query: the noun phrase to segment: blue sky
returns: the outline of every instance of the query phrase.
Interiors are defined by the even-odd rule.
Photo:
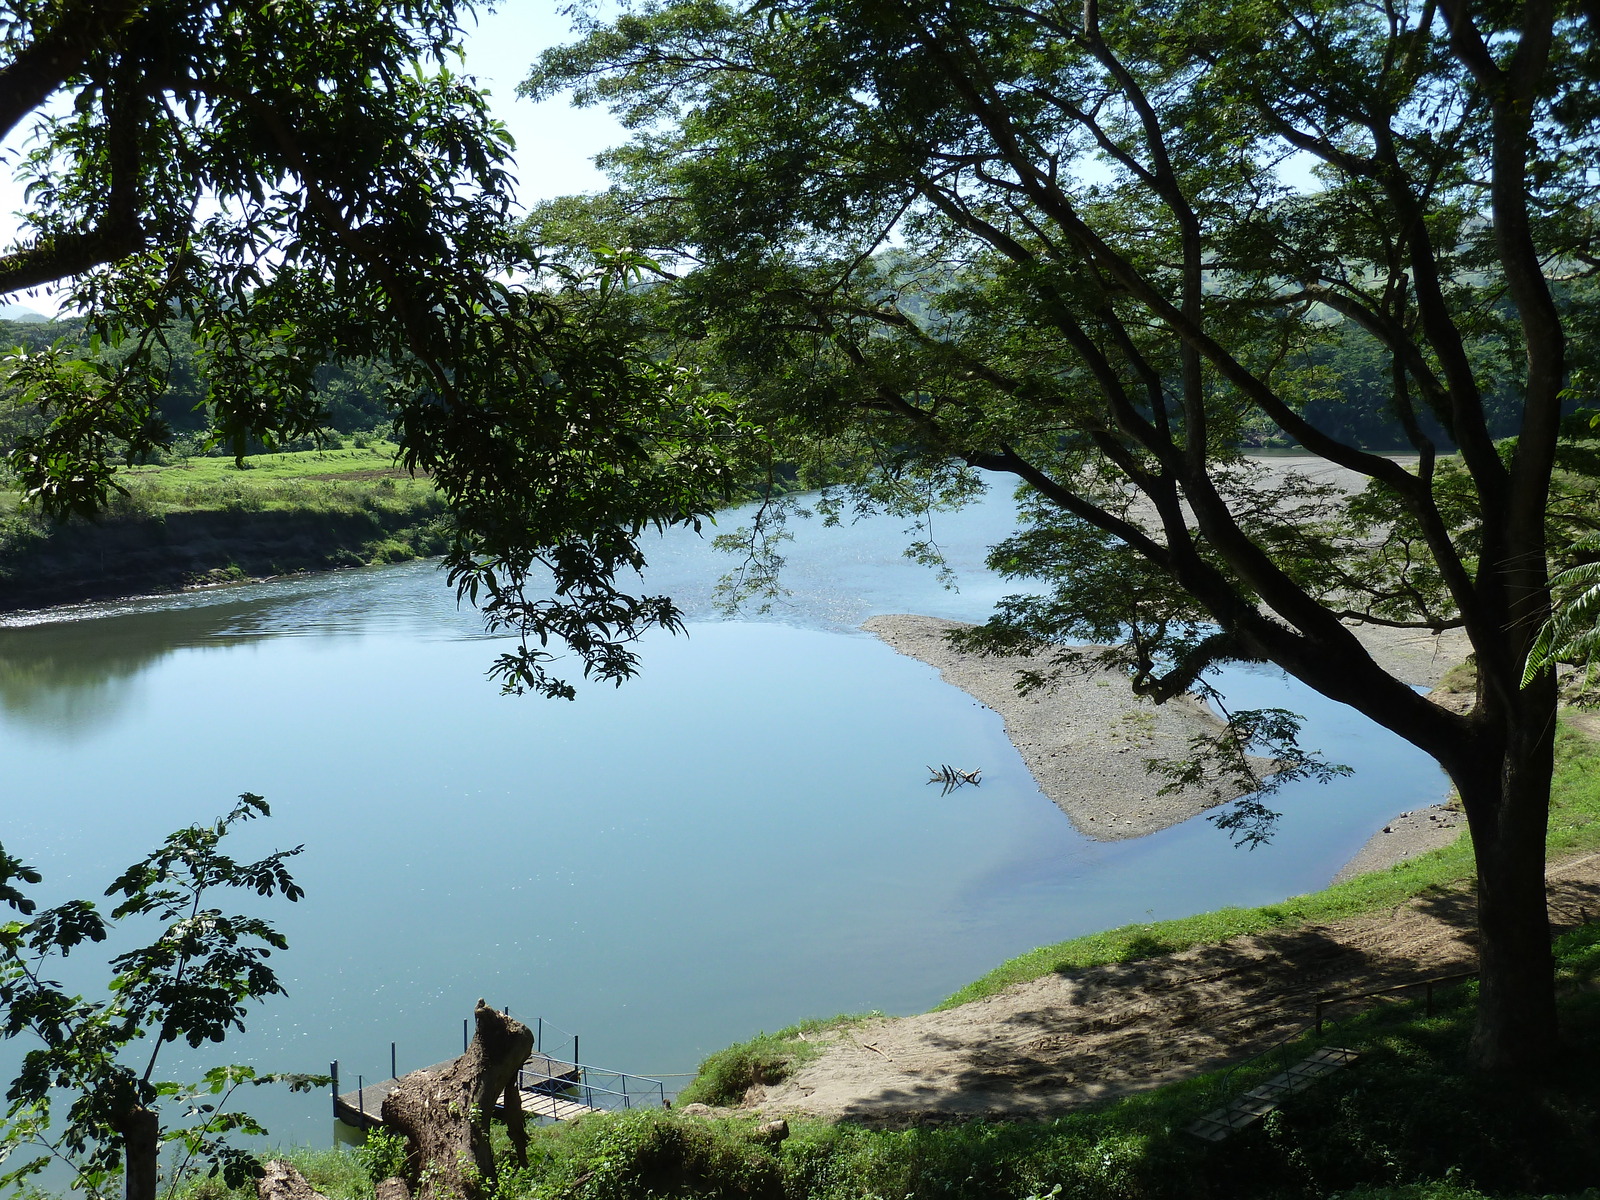
[[[603,110],[573,108],[564,98],[536,104],[516,96],[515,90],[542,49],[573,39],[568,18],[559,13],[557,0],[504,0],[495,12],[479,12],[477,25],[468,29],[465,69],[490,90],[492,108],[516,138],[518,195],[524,204],[560,195],[600,190],[606,183],[591,161],[596,154],[625,140],[625,131]],[[9,166],[23,140],[14,137],[3,146],[7,161],[0,168],[0,239],[9,244],[16,234],[14,213],[22,207],[22,188],[11,179]],[[0,297],[50,315],[56,307],[47,297],[21,295]]]

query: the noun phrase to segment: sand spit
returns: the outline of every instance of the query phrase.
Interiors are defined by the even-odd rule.
[[[937,668],[943,678],[1001,715],[1008,735],[1043,792],[1089,837],[1108,841],[1142,836],[1181,822],[1217,803],[1209,789],[1173,796],[1157,796],[1161,781],[1144,770],[1149,757],[1184,757],[1190,738],[1220,728],[1220,721],[1201,701],[1186,697],[1158,707],[1131,695],[1126,679],[1112,671],[1070,676],[1026,698],[1015,693],[1016,674],[1027,660],[983,657],[956,651],[945,638],[949,631],[968,626],[940,618],[905,614],[873,617],[862,625],[898,651]],[[1458,629],[1443,634],[1356,625],[1352,630],[1382,666],[1412,686],[1433,687],[1470,649]],[[1460,816],[1439,806],[1398,816],[1373,838],[1338,877],[1385,868],[1453,840],[1463,822]]]
[[[1025,698],[1018,695],[1013,684],[1024,659],[989,658],[958,652],[945,639],[950,630],[969,627],[959,622],[918,615],[888,615],[871,618],[862,626],[900,652],[935,667],[947,681],[1001,715],[1008,735],[1042,790],[1086,836],[1105,841],[1143,836],[1181,822],[1215,804],[1210,788],[1167,797],[1156,795],[1162,781],[1146,772],[1145,761],[1152,757],[1186,758],[1191,738],[1220,729],[1221,723],[1202,702],[1186,696],[1158,707],[1133,695],[1124,676],[1109,671],[1070,676]]]

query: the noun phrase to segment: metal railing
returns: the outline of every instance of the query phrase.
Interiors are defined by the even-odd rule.
[[[1364,999],[1374,998],[1421,987],[1425,990],[1425,1012],[1428,1017],[1434,1016],[1434,1001],[1436,985],[1457,983],[1478,976],[1478,970],[1471,970],[1420,980],[1410,981],[1364,992],[1339,995],[1325,995],[1316,999],[1314,1029],[1320,1035],[1324,1029],[1324,1013],[1326,1008],[1335,1004]]]
[[[1434,1016],[1436,989],[1477,977],[1478,971],[1472,970],[1399,983],[1368,991],[1347,993],[1326,993],[1315,998],[1313,1019],[1290,1029],[1270,1045],[1229,1065],[1213,1077],[1209,1091],[1215,1096],[1229,1095],[1238,1088],[1236,1078],[1240,1075],[1268,1075],[1284,1069],[1300,1051],[1300,1040],[1312,1031],[1319,1036],[1328,1031],[1327,1010],[1335,1005],[1376,998],[1416,989],[1422,989],[1426,1015]],[[1345,1017],[1335,1019],[1332,1024],[1360,1014],[1352,1011]]]
[[[536,1112],[540,1096],[550,1096],[550,1113],[537,1115],[555,1115],[560,1109],[560,1101],[609,1112],[646,1107],[667,1107],[667,1085],[660,1080],[604,1067],[589,1066],[586,1062],[561,1062],[543,1058],[533,1059],[517,1073],[517,1087],[534,1107],[530,1112]]]
[[[665,1084],[658,1080],[585,1064],[552,1063],[552,1067],[568,1066],[568,1071],[557,1073],[536,1067],[519,1070],[518,1086],[527,1098],[524,1109],[532,1115],[556,1117],[562,1110],[562,1102],[593,1110],[622,1111],[640,1107],[666,1107]],[[540,1097],[549,1098],[549,1112],[539,1112]]]
[[[536,1016],[533,1025],[535,1033],[535,1053],[518,1072],[516,1083],[529,1115],[559,1119],[586,1110],[619,1111],[643,1107],[667,1107],[666,1084],[661,1080],[581,1063],[579,1036]],[[544,1041],[556,1038],[570,1042],[570,1059],[551,1057],[543,1049]],[[330,1063],[331,1089],[336,1119],[340,1114],[339,1063]],[[364,1075],[358,1075],[353,1108],[366,1117]],[[390,1079],[398,1077],[397,1043],[390,1042]],[[463,1021],[463,1051],[470,1042],[470,1026]],[[548,1098],[548,1111],[539,1111],[541,1098]]]

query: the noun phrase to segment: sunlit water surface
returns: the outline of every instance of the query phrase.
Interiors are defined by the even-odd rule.
[[[957,592],[900,556],[904,522],[886,517],[830,530],[802,521],[788,553],[788,597],[768,614],[721,620],[710,587],[730,563],[689,532],[670,533],[653,551],[649,587],[678,597],[690,615],[689,637],[647,637],[641,676],[619,689],[587,685],[576,703],[502,697],[483,674],[497,651],[472,611],[459,611],[435,564],[414,564],[55,613],[46,621],[0,630],[0,731],[5,847],[45,871],[49,899],[94,893],[174,827],[221,813],[242,790],[265,795],[274,817],[244,829],[236,854],[305,843],[293,866],[307,898],[265,907],[292,943],[275,961],[290,994],[255,1011],[246,1032],[192,1062],[245,1061],[270,1070],[323,1071],[338,1058],[346,1082],[387,1075],[391,1040],[403,1071],[458,1052],[462,1019],[478,997],[581,1033],[584,1060],[643,1074],[689,1071],[710,1050],[806,1016],[865,1010],[921,1011],[1008,957],[1040,944],[1115,925],[1275,900],[1323,886],[1385,818],[1440,798],[1445,782],[1431,761],[1383,731],[1269,670],[1230,670],[1221,683],[1232,704],[1288,706],[1308,717],[1306,740],[1357,770],[1348,779],[1287,789],[1274,842],[1249,853],[1201,818],[1139,840],[1102,845],[1082,837],[1037,789],[993,713],[855,627],[872,613],[916,612],[977,621],[1009,587],[982,568],[983,547],[1010,531],[1014,506],[998,495],[934,527],[959,579]],[[248,1103],[282,1141],[327,1141],[328,1100],[258,1090]],[[943,796],[926,784],[928,763],[982,768],[982,785]]]

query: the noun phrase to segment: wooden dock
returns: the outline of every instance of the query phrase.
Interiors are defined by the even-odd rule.
[[[517,1089],[525,1116],[563,1121],[601,1110],[584,1103],[580,1067],[534,1052],[519,1072]],[[381,1107],[384,1099],[400,1080],[389,1078],[362,1084],[359,1089],[335,1095],[333,1104],[335,1119],[364,1132],[381,1124]],[[413,1075],[439,1072],[456,1060],[449,1060],[409,1074]],[[503,1113],[504,1103],[496,1103],[496,1114]]]

